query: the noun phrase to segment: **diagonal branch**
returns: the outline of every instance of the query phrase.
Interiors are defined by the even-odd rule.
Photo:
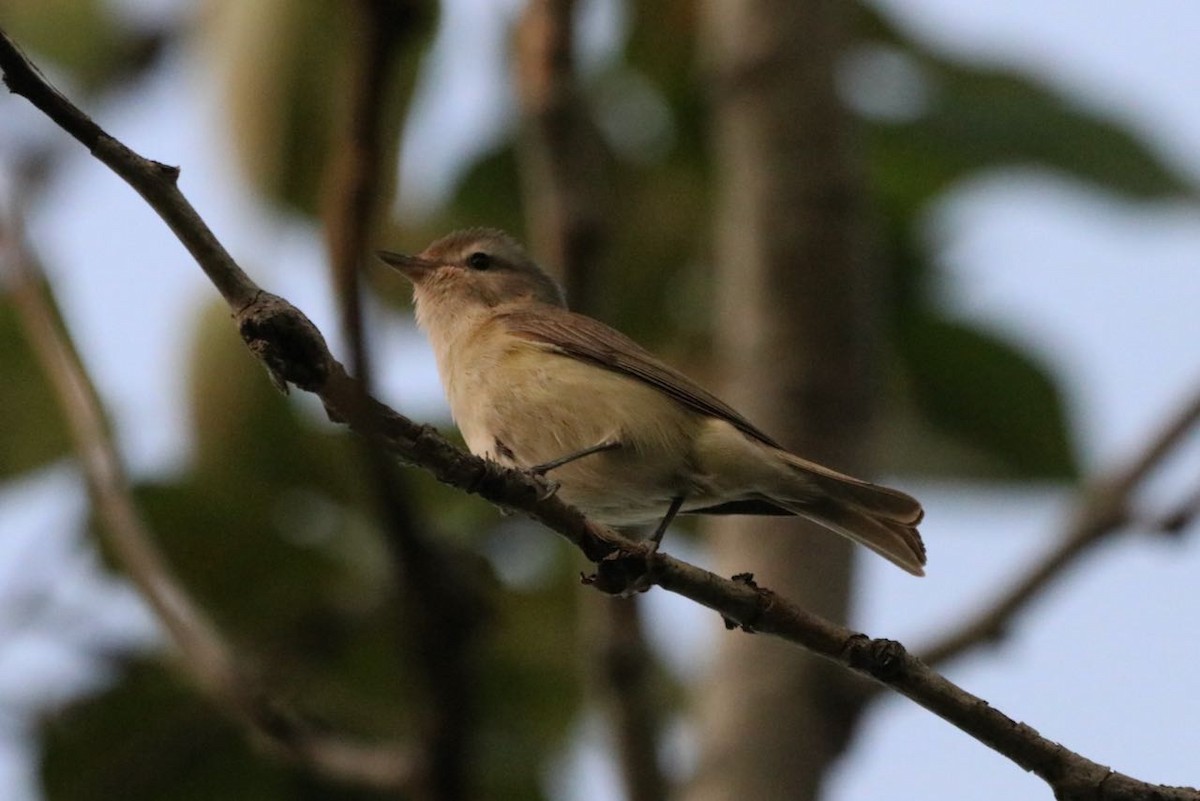
[[[1126,527],[1131,521],[1131,498],[1148,476],[1200,422],[1200,390],[1162,427],[1145,448],[1124,465],[1090,482],[1080,493],[1080,502],[1074,517],[1057,545],[985,610],[921,652],[926,663],[939,665],[956,658],[973,649],[1002,638],[1014,620],[1057,579],[1097,545]],[[1186,505],[1173,516],[1187,520]]]
[[[320,396],[332,418],[345,420],[403,460],[418,464],[443,482],[538,519],[576,545],[599,569],[589,581],[604,592],[621,593],[656,585],[719,612],[731,626],[777,636],[890,687],[1047,781],[1059,799],[1114,801],[1155,798],[1161,801],[1200,801],[1200,790],[1147,784],[1110,770],[1044,737],[946,679],[894,641],[871,638],[813,614],[755,584],[748,574],[728,579],[650,549],[645,543],[631,543],[607,528],[587,521],[579,512],[544,492],[536,479],[459,451],[430,427],[418,425],[375,401],[369,401],[370,419],[347,417],[362,390],[330,354],[319,332],[303,314],[282,299],[259,290],[222,249],[202,248],[194,254],[217,286],[236,289],[227,295],[244,339],[277,381],[287,381]],[[0,65],[10,86],[55,120],[67,119],[73,128],[99,132],[107,146],[92,152],[133,184],[168,223],[185,219],[201,229],[176,232],[190,241],[213,237],[179,192],[154,188],[163,183],[174,189],[173,174],[133,153],[107,135],[42,80],[6,36],[0,34]]]
[[[4,32],[0,30],[0,57],[5,83],[13,93],[24,96],[133,187],[162,218],[184,245],[231,307],[239,309],[252,300],[257,288],[241,270],[177,187],[178,168],[144,158],[111,137],[98,125],[51,86]]]
[[[0,259],[8,263],[5,288],[18,313],[30,343],[62,407],[104,535],[118,560],[153,610],[179,652],[177,664],[218,707],[245,726],[274,753],[329,778],[380,788],[398,788],[413,785],[418,764],[409,751],[397,745],[361,745],[313,727],[266,694],[203,610],[194,602],[169,567],[133,499],[132,489],[108,431],[94,387],[67,336],[57,322],[42,277],[23,246],[18,223],[14,220],[0,227]]]
[[[1156,521],[1151,522],[1151,529],[1160,531],[1165,534],[1177,535],[1194,523],[1200,515],[1200,483],[1197,484],[1190,493]]]

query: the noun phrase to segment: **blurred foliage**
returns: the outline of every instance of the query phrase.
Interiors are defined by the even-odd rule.
[[[1184,193],[1187,187],[1128,132],[1104,123],[1021,76],[979,68],[970,68],[938,60],[931,55],[902,50],[924,85],[926,109],[909,121],[876,121],[866,127],[869,146],[870,182],[875,195],[889,212],[903,219],[965,176],[1000,167],[1030,164],[1065,173],[1108,191],[1145,199]],[[879,41],[863,43],[862,48],[886,46]]]
[[[483,791],[481,797],[515,801],[543,798],[547,757],[561,752],[583,701],[583,690],[579,659],[581,648],[577,633],[578,563],[574,553],[558,542],[539,537],[554,553],[542,566],[540,580],[521,587],[508,587],[499,598],[487,649],[482,656],[486,668],[480,671],[479,691],[483,701],[478,747],[480,756],[477,767]]]
[[[46,738],[44,770],[45,788],[48,798],[87,801],[95,799],[143,799],[147,801],[210,801],[217,798],[233,801],[316,798],[338,801],[378,798],[378,794],[325,784],[262,756],[245,738],[238,725],[221,717],[207,700],[179,680],[179,673],[170,664],[139,662],[124,666],[123,679],[106,694],[76,706],[69,715],[50,721],[44,730]]]
[[[387,554],[361,495],[360,465],[348,439],[308,418],[299,407],[276,392],[235,334],[223,307],[213,304],[198,325],[190,388],[195,450],[192,470],[177,479],[140,486],[137,497],[179,578],[210,613],[276,698],[310,719],[365,737],[400,737],[411,731],[415,695],[422,691],[402,631]],[[134,664],[113,691],[66,710],[48,730],[46,772],[51,798],[92,798],[96,789],[123,785],[122,799],[208,798],[291,798],[300,786],[322,784],[259,756],[208,703],[178,681],[168,665]],[[582,699],[574,631],[577,577],[563,566],[573,557],[558,543],[538,535],[535,541],[550,552],[536,578],[492,596],[494,628],[482,647],[480,777],[490,799],[538,798],[543,756],[561,745]],[[466,504],[437,484],[444,507],[472,509],[464,529],[496,537],[482,522],[486,504]],[[137,728],[107,759],[94,746],[126,727]],[[323,788],[317,798],[356,798],[360,795]],[[152,766],[134,765],[144,750],[153,754]],[[429,503],[417,482],[419,504]]]
[[[0,408],[5,409],[3,423],[0,427],[0,480],[8,479],[44,465],[69,453],[71,444],[65,421],[29,344],[16,312],[6,296],[0,291],[0,377]]]
[[[190,388],[195,446],[194,469],[175,481],[143,486],[138,494],[172,566],[222,629],[246,647],[282,698],[303,699],[303,711],[377,734],[397,731],[406,721],[401,700],[413,693],[412,680],[396,657],[402,650],[386,551],[364,507],[360,465],[348,439],[305,419],[298,408],[273,388],[228,321],[228,312],[214,303],[198,326]]]
[[[916,406],[927,420],[936,421],[937,427],[1002,463],[1008,475],[1023,476],[1070,477],[1077,467],[1066,427],[1062,424],[1066,417],[1060,394],[1042,365],[991,334],[975,329],[964,323],[930,315],[912,316],[907,320],[901,340],[901,354],[906,364]],[[972,376],[972,382],[962,381],[963,374]]]
[[[942,456],[925,453],[909,470],[965,465],[956,453],[962,447],[990,458],[970,465],[976,474],[1021,479],[1078,477],[1079,470],[1072,432],[1058,383],[1039,362],[993,332],[979,330],[967,322],[948,318],[935,301],[939,274],[921,236],[922,215],[933,201],[956,183],[985,171],[1030,165],[1072,176],[1104,191],[1146,200],[1187,193],[1186,184],[1130,133],[1076,106],[1022,75],[954,63],[906,39],[871,7],[860,6],[858,52],[874,49],[893,51],[913,67],[920,108],[908,119],[863,119],[870,189],[878,212],[885,257],[893,268],[892,349],[903,366],[904,386],[924,424],[956,440]]]
[[[319,420],[320,411],[276,393],[237,338],[225,312],[213,306],[198,323],[189,379],[193,448],[187,471],[138,487],[139,496],[177,572],[277,693],[303,714],[361,736],[403,736],[414,724],[418,685],[396,602],[393,571],[365,493],[360,461],[344,436]],[[1137,199],[1182,192],[1181,180],[1129,133],[1074,106],[1022,75],[960,65],[900,35],[883,16],[860,9],[852,48],[890,48],[917,67],[924,104],[907,118],[862,117],[861,132],[881,258],[891,277],[887,306],[890,399],[896,429],[937,432],[922,448],[898,449],[896,469],[955,471],[1017,479],[1074,477],[1079,469],[1058,382],[1040,361],[993,333],[949,317],[936,301],[940,275],[921,234],[922,215],[949,187],[982,171],[1035,164]],[[708,83],[698,58],[694,1],[630,4],[630,30],[622,53],[587,76],[584,87],[606,139],[607,270],[596,278],[597,314],[703,378],[710,370]],[[218,75],[233,151],[247,180],[263,201],[316,222],[331,148],[345,108],[348,54],[356,45],[343,5],[307,0],[206,0],[201,6],[201,59]],[[357,798],[352,791],[319,786],[298,771],[263,758],[168,667],[138,662],[109,691],[65,711],[48,725],[44,776],[51,799]],[[575,556],[551,540],[530,557],[533,575],[506,582],[490,579],[492,615],[479,651],[479,796],[500,799],[541,798],[546,759],[559,751],[584,702],[577,638]],[[29,49],[47,57],[80,86],[100,88],[130,54],[127,35],[101,0],[11,0],[0,7],[0,21]],[[8,412],[0,432],[0,476],[11,477],[65,453],[64,429],[6,307],[0,302],[0,401]],[[447,206],[388,240],[416,248],[454,226],[486,224],[524,231],[515,130],[466,169]],[[413,503],[430,532],[481,554],[520,542],[512,520],[496,526],[494,511],[419,474],[404,478]],[[406,37],[385,122],[394,160],[404,114],[432,26],[419,21]],[[405,292],[396,281],[376,287],[393,298]]]
[[[136,78],[154,65],[170,39],[170,32],[149,26],[131,26],[116,13],[108,0],[4,0],[0,5],[0,22],[14,39],[43,66],[52,67],[57,75],[65,74],[72,80],[71,91],[90,93],[109,90],[132,78]]]
[[[351,76],[347,54],[363,47],[346,4],[309,0],[205,0],[202,17],[206,23],[203,38],[206,62],[218,73],[235,154],[246,179],[264,198],[310,217],[319,214],[333,142],[345,123]],[[432,20],[422,19],[425,3],[394,0],[396,32],[403,49],[394,66],[393,93],[385,108],[382,141],[390,144],[381,163],[395,163],[405,111],[415,81],[421,52],[433,29]],[[394,191],[392,174],[383,176],[387,195]]]
[[[0,8],[0,17],[6,30],[30,53],[49,60],[57,67],[66,72],[83,87],[95,86],[113,71],[114,66],[124,54],[124,33],[105,0],[6,0]]]

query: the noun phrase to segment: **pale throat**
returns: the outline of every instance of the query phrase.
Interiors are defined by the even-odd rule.
[[[448,395],[454,395],[452,364],[461,372],[465,368],[469,371],[472,358],[471,340],[494,310],[486,307],[473,306],[450,308],[456,304],[448,304],[427,296],[419,292],[415,299],[417,324],[426,334],[433,348],[442,384]]]

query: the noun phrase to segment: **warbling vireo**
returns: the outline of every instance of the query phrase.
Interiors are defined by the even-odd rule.
[[[417,322],[429,336],[453,416],[472,453],[540,474],[552,471],[561,498],[598,522],[621,527],[657,523],[656,542],[677,513],[796,514],[864,544],[914,575],[922,575],[926,552],[916,527],[923,515],[922,506],[909,495],[847,476],[793,455],[726,404],[618,332],[593,319],[567,310],[560,288],[507,233],[488,229],[471,229],[450,234],[413,256],[381,251],[379,256],[413,282]]]

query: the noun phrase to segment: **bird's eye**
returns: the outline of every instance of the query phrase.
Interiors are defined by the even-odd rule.
[[[471,269],[481,271],[489,269],[493,264],[492,257],[483,252],[474,252],[467,259],[467,264]]]

